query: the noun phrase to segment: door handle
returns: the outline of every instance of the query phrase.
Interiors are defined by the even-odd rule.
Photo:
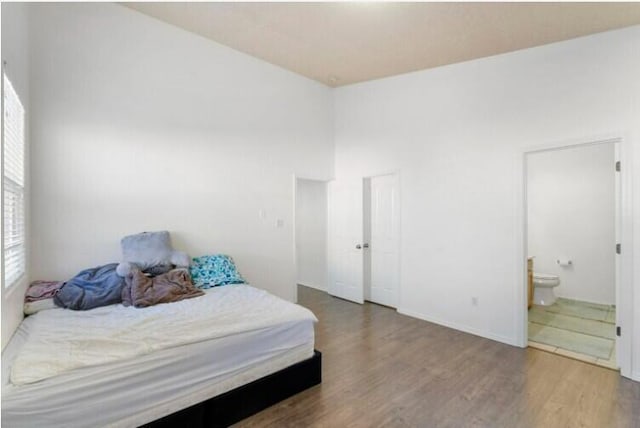
[[[355,248],[359,250],[360,249],[363,247],[359,244],[357,244]]]

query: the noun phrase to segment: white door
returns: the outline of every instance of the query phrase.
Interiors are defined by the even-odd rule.
[[[364,303],[363,272],[363,192],[362,179],[345,182],[333,181],[329,183],[328,190],[329,218],[328,236],[329,260],[329,281],[328,288],[329,294],[358,303]]]
[[[364,207],[370,209],[370,239],[368,251],[370,252],[370,290],[368,297],[372,302],[392,307],[397,307],[397,296],[399,277],[399,196],[397,175],[393,174],[373,177],[370,180],[370,207]]]

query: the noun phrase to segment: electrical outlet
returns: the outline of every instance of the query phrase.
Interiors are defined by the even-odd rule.
[[[478,306],[478,297],[472,297],[471,300],[472,305],[474,306]]]
[[[277,219],[276,222],[276,227],[278,228],[282,228],[284,225],[284,220],[282,219]]]

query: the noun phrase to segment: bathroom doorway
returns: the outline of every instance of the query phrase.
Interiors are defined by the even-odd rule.
[[[619,141],[612,140],[597,143],[574,145],[525,153],[525,197],[527,280],[527,328],[528,346],[616,370],[620,368],[617,349],[617,337],[620,269],[617,245],[620,241],[620,212]]]

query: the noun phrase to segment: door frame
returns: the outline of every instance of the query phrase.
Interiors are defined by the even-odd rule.
[[[323,182],[327,188],[327,200],[328,198],[328,184],[332,179],[313,177],[314,176],[299,175],[293,172],[292,176],[292,235],[293,255],[293,259],[295,271],[295,277],[293,283],[293,302],[298,303],[298,286],[297,282],[298,278],[298,261],[296,224],[297,218],[297,193],[298,181],[299,179],[312,181]],[[329,255],[328,242],[328,202],[324,212],[327,223],[327,232],[325,235],[325,244],[326,249],[325,254],[325,259],[327,262],[325,267],[325,271],[328,271],[328,259]],[[325,284],[325,288],[327,288],[329,284]]]
[[[518,259],[516,264],[517,268],[517,291],[515,295],[515,321],[518,346],[526,348],[528,344],[527,277],[528,230],[527,205],[527,158],[529,154],[604,144],[613,144],[617,159],[621,165],[620,177],[615,179],[619,184],[616,189],[616,236],[623,247],[616,264],[616,326],[623,326],[622,336],[616,338],[617,359],[621,375],[632,378],[633,298],[633,250],[632,175],[631,143],[629,138],[624,138],[620,135],[615,136],[598,137],[552,143],[545,145],[527,148],[521,151],[518,156],[519,172],[516,182],[520,182],[519,191],[521,193],[516,211],[516,217],[520,226],[516,255]]]

